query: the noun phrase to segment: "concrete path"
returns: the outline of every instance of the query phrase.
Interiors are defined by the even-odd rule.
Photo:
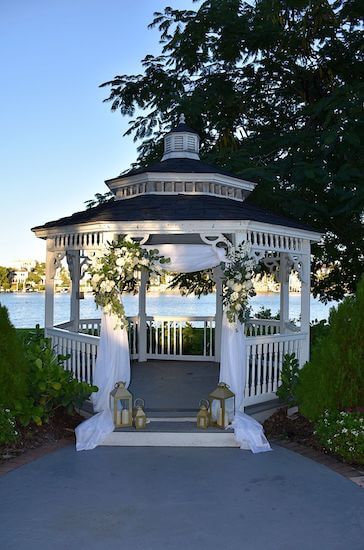
[[[234,449],[141,448],[99,448],[93,451],[76,453],[72,447],[65,447],[0,478],[0,550],[124,550],[262,550],[364,550],[364,490],[325,467],[282,448],[275,448],[274,452],[257,455]]]

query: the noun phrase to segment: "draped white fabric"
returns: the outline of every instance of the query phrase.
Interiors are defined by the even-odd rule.
[[[176,273],[190,273],[212,268],[217,266],[226,258],[226,254],[224,248],[217,248],[207,245],[190,245],[180,244],[176,245],[166,244],[162,244],[157,246],[145,246],[146,249],[158,249],[160,255],[170,259],[170,263],[162,264],[164,270]]]
[[[116,382],[121,381],[125,382],[127,388],[130,383],[130,360],[128,340],[128,335],[126,329],[115,329],[117,318],[113,315],[106,315],[102,312],[101,317],[101,334],[93,382],[99,389],[97,393],[92,394],[92,401],[94,409],[98,414],[80,424],[76,429],[76,450],[89,450],[94,448],[101,443],[106,436],[114,431],[114,426],[110,406],[110,394]]]
[[[94,409],[100,413],[82,423],[76,430],[76,450],[87,450],[96,447],[114,428],[110,410],[109,395],[116,382],[124,381],[128,387],[130,380],[130,363],[128,343],[126,330],[115,329],[115,319],[111,316],[102,315],[101,334],[95,372],[94,384],[99,387],[99,391],[93,395]],[[236,396],[236,411],[243,405],[243,395],[245,383],[246,356],[244,331],[241,323],[230,324],[224,313],[221,337],[221,349],[220,380],[228,384]],[[206,245],[163,244],[155,246],[145,246],[149,249],[158,249],[160,255],[170,259],[169,263],[160,265],[167,271],[178,273],[191,273],[218,266],[226,257],[224,249]],[[236,415],[234,422],[240,433],[244,430]],[[256,434],[255,423],[253,427],[248,433]],[[245,420],[244,426],[249,425],[249,420]],[[238,430],[235,429],[235,438]]]
[[[223,314],[221,338],[221,355],[219,381],[227,383],[235,395],[236,410],[239,410],[243,403],[243,399],[245,384],[246,361],[244,328],[240,321],[233,324],[229,323],[225,311]]]

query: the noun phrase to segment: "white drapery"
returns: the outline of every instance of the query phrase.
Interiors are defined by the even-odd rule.
[[[99,387],[99,391],[93,395],[94,409],[100,413],[80,424],[76,430],[76,450],[86,450],[91,449],[99,445],[108,433],[112,433],[114,428],[110,410],[109,395],[116,382],[124,381],[128,387],[130,380],[130,363],[128,343],[126,330],[115,329],[115,320],[110,316],[103,315],[99,348],[95,370],[94,384]],[[243,397],[246,367],[245,338],[243,327],[239,321],[233,324],[229,323],[225,314],[223,320],[221,338],[221,357],[219,381],[227,383],[236,396],[236,411],[243,405]],[[161,264],[164,270],[177,273],[190,273],[216,267],[227,257],[224,249],[207,245],[162,244],[157,246],[144,246],[148,249],[158,249],[160,255],[170,259],[169,263]]]
[[[95,370],[93,384],[99,388],[98,392],[91,395],[94,410],[97,414],[79,425],[76,429],[76,450],[91,450],[101,443],[104,438],[114,430],[114,425],[110,405],[110,394],[116,382],[123,381],[128,388],[130,381],[130,360],[128,338],[128,334],[126,329],[114,328],[117,324],[117,320],[116,316],[112,314],[106,315],[102,311],[101,318],[101,333]]]

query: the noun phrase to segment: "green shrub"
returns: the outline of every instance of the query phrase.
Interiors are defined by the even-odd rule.
[[[18,437],[18,432],[16,428],[16,422],[9,409],[5,409],[0,406],[0,445],[12,443],[16,441]]]
[[[26,385],[27,375],[27,363],[22,346],[21,346],[15,329],[9,320],[8,311],[6,307],[0,305],[0,406],[11,409],[14,407],[16,401],[25,399],[27,389]]]
[[[277,396],[286,404],[289,406],[293,406],[297,405],[297,397],[296,393],[299,375],[299,363],[294,353],[290,354],[286,354],[283,359],[281,374],[281,384],[276,392]]]
[[[44,337],[38,325],[35,331],[26,333],[23,342],[26,358],[28,362],[28,389],[27,398],[16,402],[14,413],[23,425],[33,422],[39,425],[48,421],[58,408],[65,408],[69,414],[73,413],[75,407],[80,407],[93,391],[97,391],[97,388],[86,383],[78,382],[69,371],[64,370],[63,365],[66,357],[54,354],[50,339]]]
[[[328,334],[329,329],[329,325],[326,319],[321,320],[319,321],[316,319],[311,323],[310,328],[310,345],[311,349],[325,336]]]
[[[364,405],[364,278],[358,286],[357,295],[348,297],[336,308],[330,311],[328,332],[317,340],[313,347],[311,360],[301,369],[297,391],[298,402],[301,412],[312,421],[317,420],[324,410],[336,411]]]
[[[326,449],[342,458],[346,461],[360,464],[364,464],[364,415],[360,413],[350,412],[333,412],[325,411],[320,417],[315,426],[315,433],[321,443]]]

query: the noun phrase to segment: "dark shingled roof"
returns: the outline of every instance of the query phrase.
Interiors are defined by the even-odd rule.
[[[188,126],[187,124],[183,123],[179,123],[176,127],[170,130],[166,135],[167,135],[171,133],[188,132],[198,135],[200,134],[195,130]]]
[[[242,202],[226,198],[222,198],[208,195],[189,195],[185,194],[171,195],[144,194],[133,198],[113,201],[76,213],[71,216],[49,222],[42,226],[33,227],[33,231],[39,229],[53,228],[90,222],[145,221],[211,220],[250,220],[275,225],[284,226],[312,231],[313,229],[297,221],[274,214],[255,206],[247,201]]]
[[[109,182],[132,176],[149,172],[159,173],[164,173],[168,172],[175,173],[213,173],[220,174],[232,177],[236,179],[243,179],[236,175],[216,166],[205,163],[197,160],[186,158],[172,158],[167,160],[158,162],[145,167],[132,169],[125,173],[123,173],[119,176],[105,181]]]

